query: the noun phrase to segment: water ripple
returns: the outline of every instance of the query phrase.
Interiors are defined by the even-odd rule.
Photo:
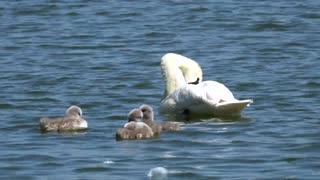
[[[319,151],[318,139],[319,135],[318,104],[320,86],[318,64],[319,25],[318,1],[299,2],[279,1],[205,1],[202,5],[193,1],[169,0],[159,2],[153,1],[111,1],[107,2],[97,1],[38,1],[30,0],[26,1],[3,1],[0,8],[1,28],[0,34],[2,44],[0,66],[0,84],[1,92],[0,112],[2,119],[0,179],[107,179],[146,179],[148,171],[156,166],[168,169],[168,179],[258,179],[268,177],[272,179],[315,179],[320,175],[318,171]],[[204,79],[222,82],[240,99],[252,98],[255,102],[243,112],[242,117],[234,118],[218,118],[198,117],[186,121],[181,117],[159,115],[158,108],[165,88],[160,69],[160,59],[167,52],[180,53],[198,61],[204,71]],[[182,131],[162,133],[160,137],[141,141],[115,141],[115,131],[126,123],[128,111],[145,103],[153,105],[157,121],[181,121]],[[46,116],[62,116],[66,108],[73,104],[80,105],[89,124],[89,130],[78,133],[41,133],[39,129],[39,118]]]

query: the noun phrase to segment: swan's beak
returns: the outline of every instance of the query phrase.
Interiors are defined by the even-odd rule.
[[[194,84],[195,85],[199,84],[199,82],[200,78],[198,77],[196,81],[192,82],[188,82],[188,84]]]

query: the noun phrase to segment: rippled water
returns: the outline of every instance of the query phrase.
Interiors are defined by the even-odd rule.
[[[316,179],[320,176],[319,111],[320,71],[319,67],[320,23],[320,4],[318,0],[249,1],[218,0],[197,2],[176,0],[154,1],[107,1],[59,0],[55,1],[42,0],[2,1],[0,5],[0,89],[1,141],[0,156],[0,179],[148,179],[149,169],[162,166],[168,170],[168,179]],[[167,52],[175,52],[197,60],[204,70],[204,79],[222,82],[233,91],[238,99],[254,98],[254,104],[245,110],[240,119],[199,119],[189,122],[155,113],[157,121],[180,121],[184,123],[182,131],[163,133],[160,138],[140,141],[116,141],[114,132],[125,123],[128,112],[144,103],[151,104],[157,111],[164,89],[159,64],[161,57]],[[91,129],[81,134],[41,134],[38,125],[40,117],[62,115],[70,104],[80,105]]]

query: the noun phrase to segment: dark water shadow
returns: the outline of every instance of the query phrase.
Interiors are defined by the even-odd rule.
[[[40,130],[39,128],[39,130],[41,134],[52,135],[83,135],[88,133],[89,131],[89,129],[77,130],[56,131],[48,131]]]
[[[256,121],[255,119],[247,117],[239,116],[211,116],[205,115],[189,116],[187,117],[183,115],[179,114],[175,114],[173,115],[164,115],[165,119],[165,121],[173,121],[182,122],[187,124],[192,123],[203,122],[222,123],[251,123]]]

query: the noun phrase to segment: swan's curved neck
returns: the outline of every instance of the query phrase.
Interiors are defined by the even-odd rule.
[[[196,81],[201,82],[203,77],[201,76],[203,76],[201,68],[198,63],[190,59],[180,55],[171,53],[168,53],[162,57],[161,64],[162,75],[165,82],[166,89],[165,92],[165,97],[170,94],[176,89],[191,82],[195,82]]]

